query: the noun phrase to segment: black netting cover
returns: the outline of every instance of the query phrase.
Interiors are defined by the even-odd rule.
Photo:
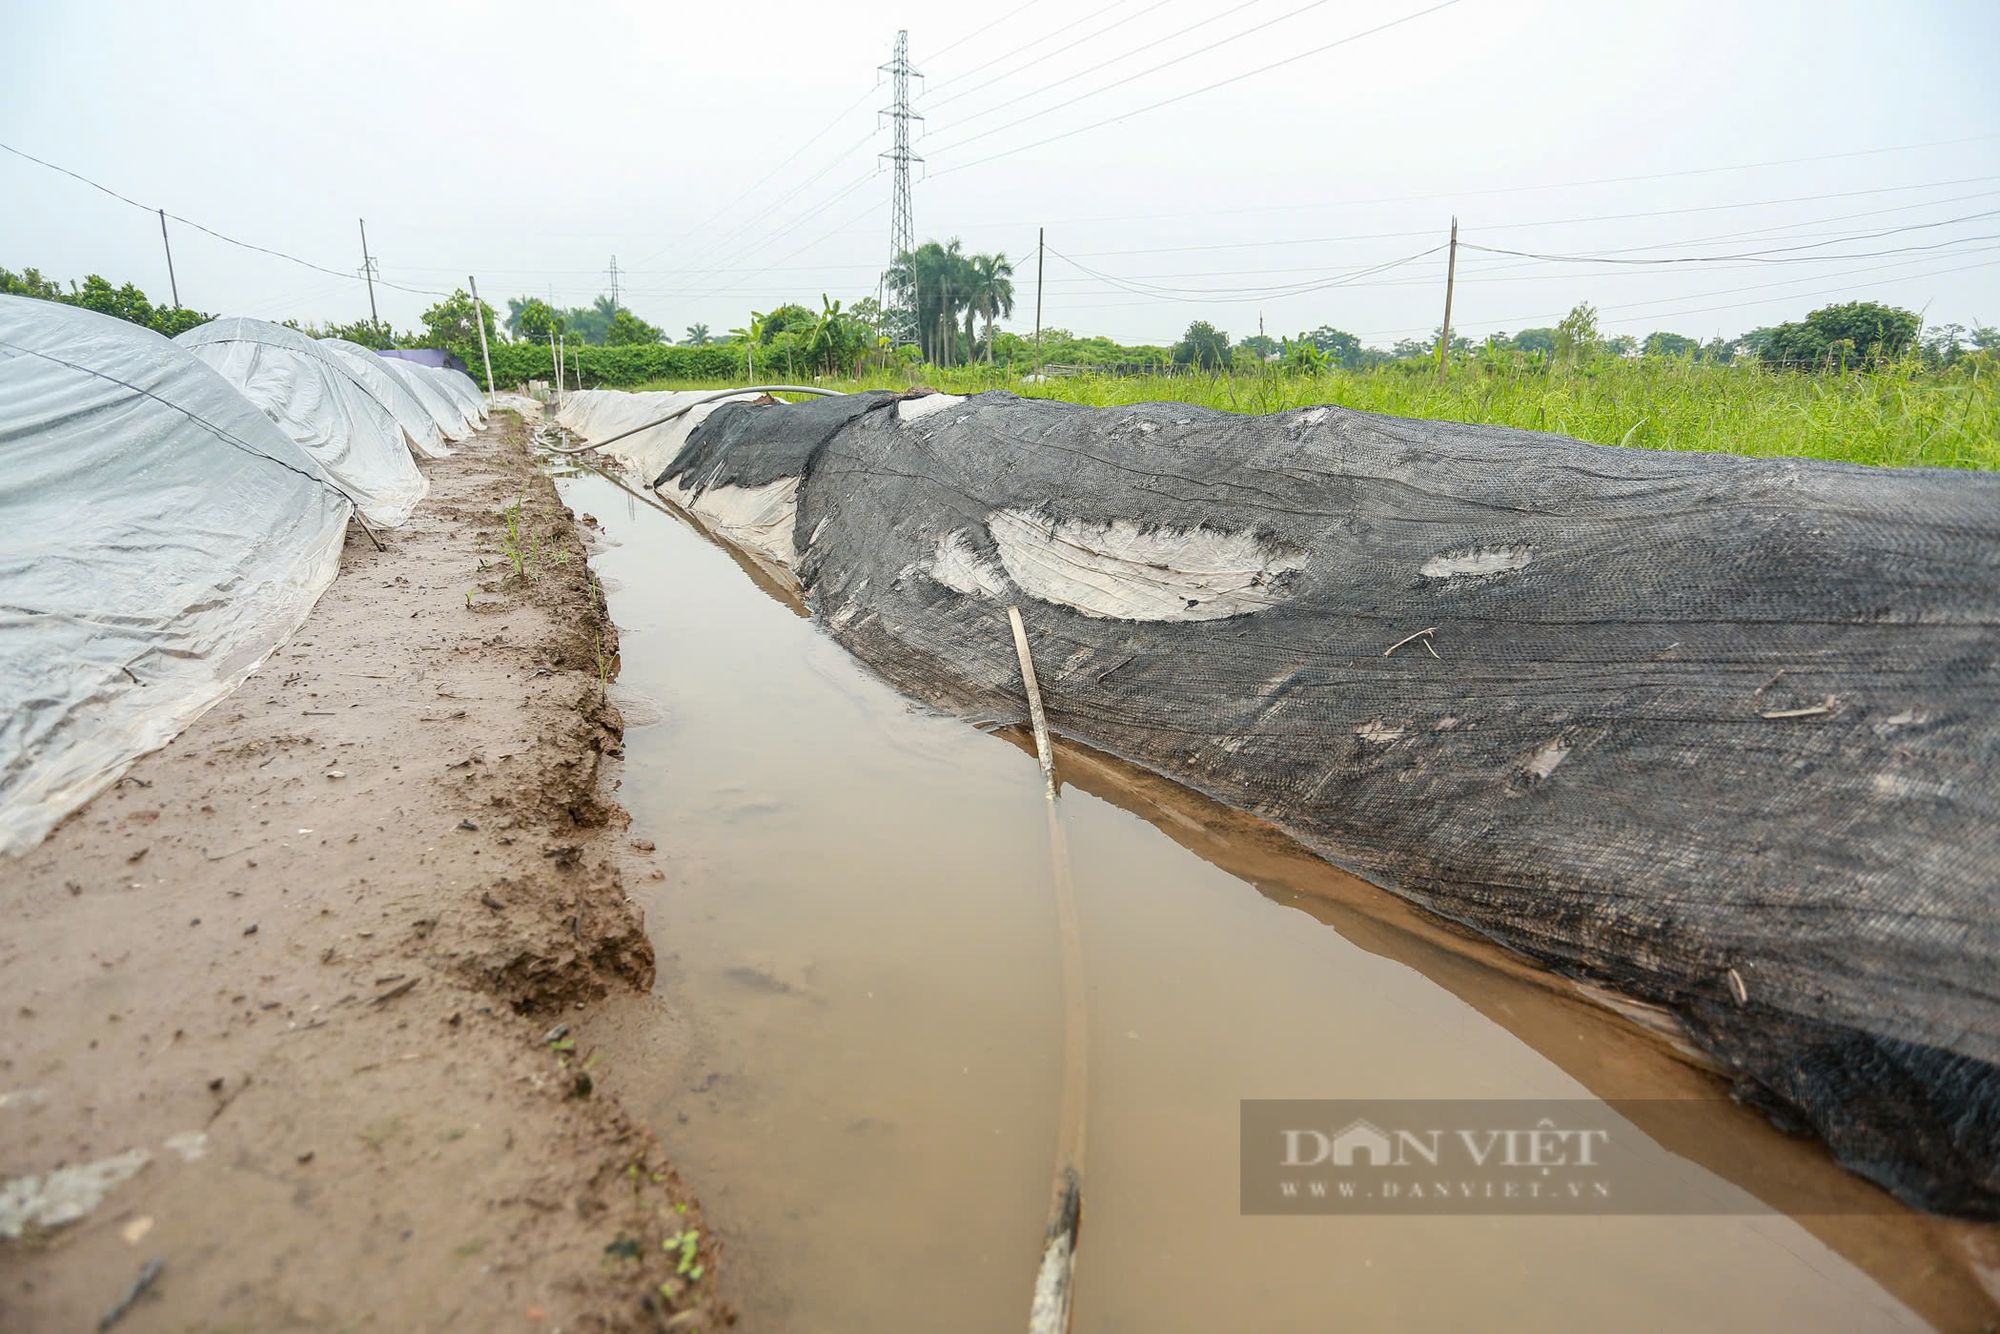
[[[1271,820],[1335,863],[1549,965],[1671,1007],[1705,1048],[1738,1074],[1738,1093],[1819,1133],[1843,1162],[1912,1202],[1954,1214],[2000,1217],[2000,476],[1600,447],[1553,435],[1315,408],[1252,418],[1170,403],[1095,410],[993,392],[971,398],[862,396],[790,406],[725,405],[697,431],[667,475],[704,487],[751,486],[798,475],[797,571],[817,615],[842,644],[905,692],[975,719],[1017,720],[1026,712],[1004,607],[1021,607],[1055,730]]]

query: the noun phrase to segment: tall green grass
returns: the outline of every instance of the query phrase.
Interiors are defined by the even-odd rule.
[[[1001,387],[1021,395],[1103,406],[1155,401],[1184,402],[1234,412],[1263,413],[1325,403],[1402,417],[1500,425],[1553,432],[1600,444],[1769,456],[1801,456],[1875,465],[2000,470],[2000,372],[1982,356],[1941,373],[1903,365],[1843,374],[1803,374],[1657,358],[1618,360],[1577,368],[1493,368],[1477,362],[1454,365],[1441,382],[1431,369],[1400,363],[1368,370],[1300,374],[1271,370],[1246,374],[1119,377],[1079,375],[1033,383],[1001,367],[926,368],[915,376],[895,371],[822,382],[835,389],[906,388],[918,383],[960,394]],[[692,389],[690,382],[659,382],[644,389]]]

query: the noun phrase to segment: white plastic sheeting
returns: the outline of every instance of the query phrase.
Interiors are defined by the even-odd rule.
[[[696,405],[668,424],[644,430],[617,441],[601,453],[629,467],[649,486],[680,452],[690,432],[723,402],[752,401],[762,396],[752,392],[704,403],[696,402],[714,391],[630,392],[611,390],[585,390],[570,392],[555,416],[555,422],[587,443],[609,439],[662,418],[688,404]]]
[[[427,458],[443,458],[451,455],[438,424],[432,414],[406,385],[388,369],[386,360],[364,346],[343,339],[321,338],[319,343],[330,350],[353,371],[372,395],[391,410],[411,447]]]
[[[213,367],[246,398],[299,443],[356,502],[367,520],[392,528],[404,522],[429,489],[403,442],[403,432],[391,410],[372,395],[338,355],[295,329],[258,320],[225,317],[182,333],[175,341]]]
[[[479,382],[464,372],[447,367],[438,372],[482,421],[486,420],[486,390],[482,390]]]
[[[467,373],[446,367],[431,372],[442,378],[451,394],[468,410],[471,420],[476,424],[483,424],[488,413],[485,394]]]
[[[202,360],[158,335],[127,322],[53,302],[0,296],[0,603],[0,852],[20,853],[122,773],[135,758],[165,743],[249,676],[304,620],[337,571],[350,501],[314,459]]]
[[[468,423],[463,408],[456,402],[424,367],[401,359],[378,356],[375,357],[391,375],[408,389],[435,421],[443,438],[450,441],[462,439],[471,434],[473,429]]]

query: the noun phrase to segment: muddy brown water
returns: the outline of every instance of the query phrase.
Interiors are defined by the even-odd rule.
[[[1984,1327],[2000,1275],[1992,1233],[1883,1208],[1871,1189],[1722,1096],[1722,1087],[1621,1017],[1304,853],[1264,825],[1103,757],[1064,747],[1059,762],[1089,982],[1089,1120],[1074,1329],[1096,1331],[1396,1329],[1900,1329]],[[730,1249],[730,1294],[753,1331],[1023,1330],[1048,1202],[1062,1059],[1060,978],[1044,801],[1036,762],[1019,742],[916,707],[860,667],[741,560],[686,522],[587,472],[561,481],[569,505],[598,517],[610,544],[593,558],[623,638],[622,690],[655,702],[660,721],[629,728],[621,800],[667,861],[668,879],[635,889],[660,952],[665,1003],[693,1035],[694,1057],[655,1080],[627,1071],[627,1100],[655,1126]],[[1238,1210],[1238,1103],[1251,1098],[1551,1098],[1704,1099],[1700,1115],[1653,1130],[1715,1197],[1742,1201],[1780,1179],[1860,1207],[1826,1216],[1583,1217],[1243,1217]]]

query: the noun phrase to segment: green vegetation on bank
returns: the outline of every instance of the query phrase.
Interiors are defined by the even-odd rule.
[[[374,347],[447,347],[484,380],[478,333],[484,322],[498,387],[555,379],[549,333],[564,338],[566,384],[591,388],[678,389],[757,383],[816,383],[839,389],[932,387],[966,394],[991,389],[1099,406],[1168,400],[1251,414],[1326,403],[1388,415],[1544,430],[1606,445],[1811,457],[1879,465],[2000,469],[2000,331],[1984,326],[1923,328],[1914,313],[1866,301],[1823,307],[1800,320],[1704,343],[1662,330],[1641,339],[1602,336],[1593,308],[1581,304],[1553,327],[1452,341],[1442,378],[1436,365],[1440,333],[1382,351],[1331,325],[1277,340],[1259,335],[1233,342],[1225,331],[1196,320],[1174,346],[1127,345],[1047,327],[1039,341],[995,327],[1012,307],[1011,266],[1004,255],[972,256],[929,242],[891,272],[931,329],[923,345],[892,346],[893,315],[867,297],[848,307],[829,299],[760,311],[720,340],[699,324],[677,345],[608,298],[565,313],[533,300],[512,299],[506,324],[461,289],[423,311],[421,330],[396,333],[385,323],[293,327]],[[36,272],[0,269],[0,292],[74,304],[173,335],[213,317],[155,305],[130,282],[118,288],[97,274],[65,286]]]
[[[1469,359],[1454,362],[1441,382],[1432,363],[1389,363],[1357,371],[1335,368],[1300,372],[1268,364],[1251,373],[1192,373],[1125,376],[1078,374],[1030,382],[1002,367],[895,369],[821,383],[835,389],[931,387],[960,394],[992,389],[1097,406],[1171,400],[1248,414],[1327,404],[1396,416],[1508,426],[1557,433],[1600,444],[1773,456],[1800,456],[1876,465],[2000,469],[2000,357],[1980,352],[1944,370],[1928,370],[1912,359],[1862,371],[1800,374],[1674,358],[1603,358],[1577,366],[1499,367]],[[720,387],[745,381],[732,375],[643,383],[644,390]]]

